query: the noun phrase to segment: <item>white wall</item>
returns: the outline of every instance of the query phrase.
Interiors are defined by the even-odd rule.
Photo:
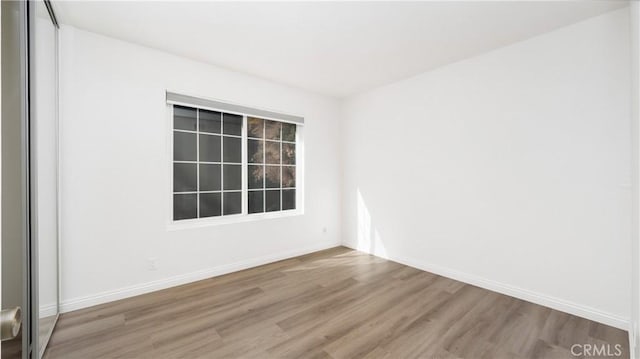
[[[640,342],[640,334],[637,329],[640,325],[640,3],[633,1],[630,5],[630,16],[631,78],[631,123],[632,129],[631,133],[632,145],[632,184],[633,194],[632,199],[633,203],[632,222],[632,261],[631,288],[632,292],[631,309],[631,319],[630,342],[631,354],[633,358],[640,358],[640,353],[637,346]]]
[[[625,327],[629,319],[631,181],[629,90],[629,9],[622,9],[362,94],[346,102],[344,132],[344,242],[350,246],[502,292],[621,327]]]
[[[338,131],[340,108],[337,101],[147,48],[64,26],[61,30],[61,122],[62,282],[62,310],[66,311],[282,258],[337,245],[340,241],[340,159],[334,139]],[[167,227],[170,159],[168,153],[168,126],[165,99],[166,88],[255,107],[303,115],[305,120],[305,215],[252,222],[170,231]],[[150,256],[157,259],[158,271],[149,271],[147,260]]]

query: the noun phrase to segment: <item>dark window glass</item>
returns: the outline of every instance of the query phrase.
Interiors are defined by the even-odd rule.
[[[280,209],[280,190],[266,190],[265,193],[266,210],[267,212],[274,211],[279,211]]]
[[[286,210],[295,209],[296,205],[296,190],[292,189],[290,190],[283,190],[282,193],[282,210]]]
[[[174,180],[174,192],[188,192],[197,190],[197,171],[196,164],[186,163],[174,163],[174,170],[173,174]]]
[[[265,173],[266,171],[266,180],[265,182],[266,188],[280,188],[280,166],[266,166]]]
[[[192,133],[187,133],[174,131],[174,160],[179,161],[196,161],[196,135]]]
[[[259,189],[264,188],[264,166],[260,165],[248,165],[248,189]]]
[[[296,126],[295,124],[283,123],[282,126],[282,140],[285,141],[295,142],[296,134]]]
[[[242,186],[241,177],[241,165],[226,165],[225,163],[223,171],[223,182],[224,190],[241,190]]]
[[[247,121],[248,127],[248,137],[260,138],[264,138],[264,120],[256,118],[248,117]]]
[[[200,217],[206,217],[219,216],[222,214],[221,201],[221,193],[200,193]]]
[[[264,212],[264,191],[248,191],[248,213],[259,213]]]
[[[282,143],[282,163],[285,164],[289,164],[293,165],[295,164],[296,154],[296,149],[295,144],[286,143]]]
[[[296,168],[293,166],[283,166],[282,169],[282,187],[285,188],[292,188],[296,186]]]
[[[272,121],[266,120],[265,123],[265,137],[266,139],[275,140],[280,140],[281,130],[281,123],[276,121]]]
[[[200,154],[199,160],[203,162],[221,162],[221,136],[215,135],[205,135],[201,134],[199,138]]]
[[[214,133],[221,133],[221,113],[212,111],[203,110],[199,110],[199,131],[203,132]]]
[[[266,141],[265,144],[265,160],[267,164],[280,164],[280,142],[272,142]]]
[[[224,209],[223,214],[225,215],[241,213],[242,210],[241,205],[241,192],[223,192],[224,198],[223,205],[224,203]]]
[[[242,132],[242,121],[243,117],[239,115],[228,114],[224,113],[223,116],[223,134],[235,135],[240,136]]]
[[[200,164],[199,171],[199,181],[200,191],[217,191],[221,190],[221,165],[215,164]]]
[[[192,131],[196,131],[196,109],[190,108],[174,105],[174,129],[188,130]]]
[[[242,157],[241,138],[229,137],[224,136],[223,139],[223,158],[224,162],[228,162],[239,163],[242,161]]]
[[[174,220],[189,219],[197,217],[197,194],[174,194],[174,199],[173,214]]]
[[[257,213],[296,209],[296,125],[282,122],[251,117],[247,117],[247,128],[246,159],[242,159],[243,145],[243,116],[174,105],[174,135],[173,140],[174,152],[173,177],[174,185],[174,220],[237,214],[242,213],[242,207],[246,204],[248,213]],[[243,194],[243,161],[247,162],[247,198]],[[248,202],[242,203],[243,197]]]
[[[249,139],[247,144],[247,148],[248,162],[251,163],[264,163],[263,152],[264,144],[264,140],[253,140]]]

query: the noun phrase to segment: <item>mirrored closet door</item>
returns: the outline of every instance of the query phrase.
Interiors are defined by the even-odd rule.
[[[58,27],[53,9],[48,1],[29,1],[29,28],[30,50],[29,56],[30,98],[31,216],[31,270],[32,288],[31,303],[33,316],[31,332],[31,358],[40,358],[43,354],[58,317],[59,309],[58,230],[58,44]]]

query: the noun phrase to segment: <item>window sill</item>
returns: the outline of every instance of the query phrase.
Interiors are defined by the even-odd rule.
[[[242,214],[219,217],[203,218],[185,220],[175,221],[171,221],[167,226],[167,230],[170,231],[207,227],[223,225],[258,221],[299,216],[304,214],[303,210],[298,209],[296,210],[281,211],[268,213],[248,214]]]

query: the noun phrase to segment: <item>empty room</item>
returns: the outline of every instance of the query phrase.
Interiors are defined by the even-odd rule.
[[[178,358],[495,359],[640,358],[640,2],[623,0],[514,1],[121,1],[7,0],[0,5],[1,160],[0,353],[2,359]]]

